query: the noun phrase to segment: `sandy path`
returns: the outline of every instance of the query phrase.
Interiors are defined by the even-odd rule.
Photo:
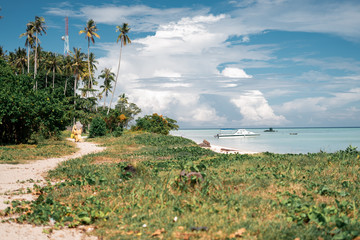
[[[26,164],[19,164],[15,165],[11,164],[0,164],[0,210],[4,210],[9,205],[4,203],[4,201],[10,201],[18,199],[34,200],[33,195],[29,194],[18,194],[22,192],[26,193],[27,188],[32,187],[34,183],[40,185],[45,182],[44,177],[48,171],[55,168],[60,162],[81,157],[88,154],[99,152],[104,150],[106,148],[97,146],[95,143],[87,142],[81,142],[77,144],[78,151],[71,155],[62,157],[36,161]],[[55,231],[51,234],[46,234],[42,233],[44,227],[34,227],[31,225],[23,225],[11,223],[0,223],[0,237],[2,240],[19,239],[25,240],[36,239],[92,239],[75,229],[67,229]]]

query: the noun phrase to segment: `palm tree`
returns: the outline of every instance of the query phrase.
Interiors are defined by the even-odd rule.
[[[95,43],[95,41],[94,36],[98,38],[100,38],[100,36],[96,33],[98,30],[95,22],[93,19],[89,19],[86,26],[83,31],[82,29],[79,33],[80,34],[84,33],[85,34],[85,38],[87,38],[88,42],[88,62],[89,80],[89,85],[88,87],[89,89],[92,84],[91,70],[90,63],[90,50],[89,52],[90,44],[90,40],[94,45]]]
[[[30,71],[30,48],[33,48],[34,46],[35,35],[34,37],[33,34],[33,30],[31,26],[29,25],[27,25],[26,32],[21,34],[20,37],[26,36],[25,45],[27,48],[27,68],[28,68],[27,72],[29,73]]]
[[[38,39],[38,34],[41,35],[44,33],[46,34],[46,30],[45,21],[44,17],[40,17],[36,16],[34,22],[30,22],[26,25],[32,30],[30,31],[35,32],[35,52],[34,75],[34,79],[36,78],[37,72],[37,62],[38,50],[37,52],[39,40]],[[37,83],[36,81],[36,85],[37,87]]]
[[[48,64],[48,69],[47,74],[51,72],[49,71],[52,71],[52,78],[53,76],[52,83],[52,87],[54,90],[55,80],[55,72],[58,71],[60,73],[62,73],[62,71],[60,67],[61,63],[61,58],[54,53],[50,53],[50,54],[46,62],[47,66]]]
[[[99,87],[104,89],[103,90],[101,93],[105,93],[103,109],[105,109],[106,97],[108,96],[108,92],[112,92],[111,90],[112,86],[111,82],[112,82],[116,81],[114,79],[115,75],[112,71],[111,73],[111,69],[107,68],[106,68],[100,72],[103,74],[99,75],[99,79],[100,78],[104,79],[104,84]]]
[[[74,52],[70,52],[72,60],[72,68],[74,76],[74,109],[76,106],[76,96],[77,82],[79,81],[84,68],[84,53],[81,52],[81,48],[73,48]]]
[[[97,70],[96,62],[97,63],[99,62],[95,59],[95,55],[94,53],[90,53],[89,57],[90,67],[90,71],[88,71],[88,66],[86,71],[84,70],[83,78],[84,88],[82,89],[83,93],[83,96],[88,96],[88,92],[92,92],[94,96],[94,91],[96,91],[97,90],[93,90],[93,86],[98,84],[97,83],[96,80],[92,78],[95,70]],[[89,77],[90,75],[88,74],[91,74],[91,78]],[[93,81],[90,81],[90,79],[93,79]]]
[[[130,37],[129,39],[128,35],[127,35],[131,28],[129,28],[128,23],[122,23],[124,24],[120,27],[121,26],[116,26],[116,32],[120,32],[120,33],[117,39],[117,43],[118,43],[120,39],[121,44],[120,49],[120,53],[117,72],[114,88],[114,89],[112,93],[111,102],[110,100],[109,107],[107,113],[108,116],[111,106],[111,104],[113,100],[114,94],[116,90],[116,87],[119,74],[121,59],[122,51],[122,47],[127,45],[131,43]]]
[[[0,57],[3,57],[4,58],[6,53],[7,52],[3,50],[3,46],[0,46]]]
[[[72,64],[72,59],[70,55],[68,55],[64,58],[63,63],[63,69],[67,77],[66,77],[64,89],[64,95],[66,95],[67,84],[68,78],[69,75],[72,74],[73,68]]]
[[[26,58],[26,50],[22,48],[18,47],[18,48],[15,53],[15,58],[13,63],[15,68],[19,70],[19,74],[20,73],[24,74],[24,67],[25,69],[27,59]]]

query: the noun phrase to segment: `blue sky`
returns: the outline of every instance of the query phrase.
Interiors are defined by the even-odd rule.
[[[143,114],[160,113],[177,120],[181,127],[245,127],[360,126],[360,1],[308,0],[260,0],[198,1],[140,1],[63,1],[52,0],[48,1],[4,1],[0,3],[1,11],[0,30],[2,34],[0,44],[9,52],[20,46],[24,47],[25,40],[18,37],[25,31],[26,23],[33,20],[35,16],[44,16],[47,26],[47,34],[40,38],[42,47],[46,50],[63,53],[64,17],[69,16],[70,48],[81,47],[86,53],[87,43],[83,35],[77,33],[84,28],[87,19],[94,19],[99,29],[98,33],[101,37],[91,48],[99,60],[98,73],[107,66],[116,72],[119,50],[116,38],[115,26],[127,21],[131,28],[130,36],[132,44],[124,48],[117,95],[124,92],[143,110]]]

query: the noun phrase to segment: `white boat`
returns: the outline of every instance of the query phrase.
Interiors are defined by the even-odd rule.
[[[249,131],[245,129],[238,129],[234,132],[229,132],[229,130],[220,130],[220,133],[214,136],[219,138],[222,137],[239,137],[254,136],[258,136],[261,134]]]

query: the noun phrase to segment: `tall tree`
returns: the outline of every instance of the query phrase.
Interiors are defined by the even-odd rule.
[[[64,71],[66,76],[64,90],[64,94],[66,97],[66,91],[67,87],[68,75],[69,77],[72,73],[73,72],[72,59],[70,55],[67,55],[63,60],[63,71]]]
[[[115,80],[114,78],[115,76],[115,75],[112,71],[111,73],[111,69],[107,68],[106,68],[101,71],[102,74],[98,77],[104,79],[104,83],[99,87],[103,89],[101,93],[105,93],[104,98],[104,102],[103,109],[105,109],[106,97],[108,96],[108,92],[113,92],[111,91],[112,87],[112,82],[116,81]]]
[[[62,73],[61,67],[61,58],[54,53],[50,53],[50,54],[46,62],[47,66],[48,64],[48,69],[47,74],[51,72],[49,71],[52,71],[52,87],[54,90],[55,84],[55,73],[56,71],[60,73]]]
[[[36,16],[34,22],[29,22],[27,26],[28,26],[32,29],[30,30],[35,33],[35,51],[34,70],[34,79],[36,78],[37,72],[37,66],[38,46],[39,42],[38,37],[38,35],[42,35],[42,33],[45,33],[46,35],[46,30],[45,21],[44,17],[40,17]],[[37,82],[36,85],[37,87]]]
[[[23,48],[18,47],[18,48],[15,52],[15,58],[13,63],[15,68],[19,71],[16,72],[19,74],[21,73],[24,74],[25,70],[24,71],[26,64],[26,50]]]
[[[89,83],[88,87],[90,90],[90,86],[92,85],[92,80],[90,62],[90,43],[91,41],[94,45],[95,43],[95,41],[94,36],[98,38],[100,38],[100,36],[96,33],[98,30],[95,22],[93,19],[89,19],[84,29],[79,32],[79,34],[85,34],[85,38],[87,38],[88,42],[88,62],[89,80],[90,80]]]
[[[30,48],[33,48],[34,46],[35,37],[34,34],[33,29],[28,23],[26,30],[26,32],[21,34],[20,37],[26,36],[25,45],[27,48],[27,71],[29,74],[30,70]]]
[[[122,53],[122,47],[127,45],[131,43],[130,37],[129,39],[128,35],[127,35],[131,28],[129,28],[128,23],[123,23],[123,25],[121,26],[116,26],[116,32],[120,32],[117,39],[117,43],[118,43],[120,39],[121,46],[120,44],[120,52],[118,66],[116,78],[113,93],[112,91],[112,96],[110,101],[109,106],[107,113],[107,115],[109,114],[111,106],[116,89],[120,68],[121,59]]]
[[[0,57],[3,57],[4,58],[6,53],[7,52],[3,50],[3,46],[0,46]]]
[[[76,108],[76,97],[77,83],[80,79],[82,72],[84,68],[84,53],[81,52],[81,48],[73,48],[74,52],[70,52],[72,60],[72,67],[74,78],[74,108]]]

